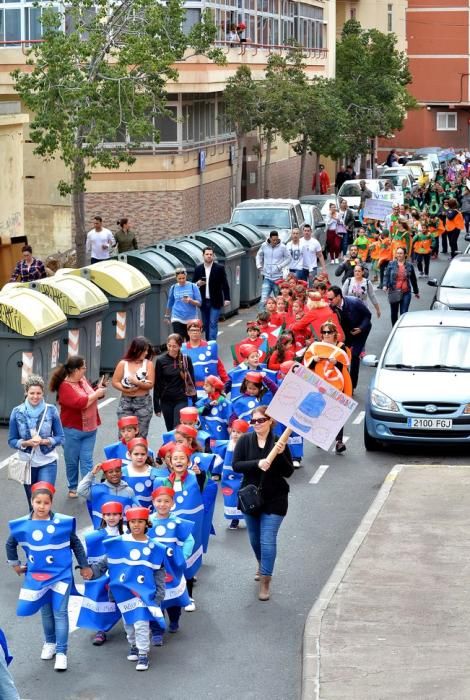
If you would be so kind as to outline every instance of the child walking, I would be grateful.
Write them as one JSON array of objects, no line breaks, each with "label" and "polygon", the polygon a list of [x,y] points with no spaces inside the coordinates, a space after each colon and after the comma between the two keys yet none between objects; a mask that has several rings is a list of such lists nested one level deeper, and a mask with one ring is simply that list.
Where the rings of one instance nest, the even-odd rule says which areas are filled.
[{"label": "child walking", "polygon": [[[134,505],[138,507],[139,503],[132,488],[126,482],[122,480],[122,460],[118,459],[111,459],[97,464],[93,468],[79,483],[77,489],[77,494],[90,502],[89,508],[93,526],[96,530],[100,527],[101,519],[101,508],[104,503],[110,500],[122,502],[124,509]],[[105,477],[105,482],[95,482],[95,478],[101,469]]]}]

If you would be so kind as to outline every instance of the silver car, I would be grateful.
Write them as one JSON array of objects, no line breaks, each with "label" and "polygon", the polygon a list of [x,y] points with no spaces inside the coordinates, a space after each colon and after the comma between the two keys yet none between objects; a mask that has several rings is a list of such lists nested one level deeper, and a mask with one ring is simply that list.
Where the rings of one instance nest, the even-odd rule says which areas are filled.
[{"label": "silver car", "polygon": [[379,360],[374,355],[366,355],[363,359],[363,364],[378,368],[368,390],[364,428],[364,442],[366,450],[377,450],[385,443],[460,444],[470,445],[470,313],[457,311],[421,311],[403,314],[392,330]]}]

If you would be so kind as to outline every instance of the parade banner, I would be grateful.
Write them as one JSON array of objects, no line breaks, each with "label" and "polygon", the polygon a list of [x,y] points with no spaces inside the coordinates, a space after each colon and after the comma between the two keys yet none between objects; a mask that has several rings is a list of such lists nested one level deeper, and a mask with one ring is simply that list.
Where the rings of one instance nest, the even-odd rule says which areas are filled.
[{"label": "parade banner", "polygon": [[383,199],[371,198],[366,199],[364,208],[363,213],[363,217],[369,219],[374,219],[383,221],[387,215],[391,214],[392,210],[392,201],[388,201]]},{"label": "parade banner", "polygon": [[358,405],[356,401],[339,391],[303,365],[295,364],[286,376],[268,407],[268,414],[275,419],[317,446],[325,450],[329,450],[334,442],[339,431],[345,424]]}]

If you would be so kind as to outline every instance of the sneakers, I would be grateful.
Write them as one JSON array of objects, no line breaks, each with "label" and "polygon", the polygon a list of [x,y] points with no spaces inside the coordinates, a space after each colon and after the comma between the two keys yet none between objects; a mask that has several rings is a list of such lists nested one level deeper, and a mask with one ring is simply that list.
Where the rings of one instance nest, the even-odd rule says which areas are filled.
[{"label": "sneakers", "polygon": [[293,460],[293,466],[295,469],[299,469],[301,467],[301,463],[300,460]]},{"label": "sneakers", "polygon": [[186,606],[185,607],[185,611],[188,612],[192,612],[196,610],[196,607],[195,602],[193,598],[190,598],[191,602]]},{"label": "sneakers", "polygon": [[232,519],[232,521],[231,521],[228,529],[233,530],[238,529],[239,524],[239,520],[237,519]]},{"label": "sneakers", "polygon": [[152,645],[155,646],[163,646],[163,634],[155,633],[157,634],[152,634],[151,641]]},{"label": "sneakers", "polygon": [[62,672],[67,670],[67,658],[66,654],[62,653],[58,653],[57,652],[55,661],[54,670]]},{"label": "sneakers", "polygon": [[49,660],[53,659],[56,654],[56,644],[54,643],[49,643],[45,642],[43,645],[40,658],[43,660]]},{"label": "sneakers", "polygon": [[335,450],[337,454],[343,453],[346,449],[346,445],[341,441],[339,439],[336,443],[336,445]]},{"label": "sneakers", "polygon": [[169,633],[177,633],[179,629],[179,622],[177,621],[172,621],[169,623],[169,627],[168,629]]},{"label": "sneakers", "polygon": [[92,641],[92,644],[96,646],[100,646],[104,644],[107,640],[106,635],[103,631],[97,631]]},{"label": "sneakers", "polygon": [[136,668],[137,671],[144,671],[148,670],[149,666],[148,654],[140,654],[139,652]]},{"label": "sneakers", "polygon": [[78,497],[78,495],[76,491],[74,490],[69,490],[68,495],[69,498],[73,499],[77,499]]},{"label": "sneakers", "polygon": [[138,648],[134,645],[132,645],[127,656],[127,660],[133,662],[138,661],[139,655]]}]

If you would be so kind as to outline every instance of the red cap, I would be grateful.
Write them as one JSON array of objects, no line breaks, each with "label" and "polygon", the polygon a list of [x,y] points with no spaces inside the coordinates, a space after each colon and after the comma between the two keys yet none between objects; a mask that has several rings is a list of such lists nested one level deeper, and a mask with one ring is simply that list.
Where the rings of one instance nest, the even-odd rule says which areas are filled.
[{"label": "red cap", "polygon": [[153,501],[156,498],[161,495],[167,495],[174,499],[175,493],[175,492],[172,488],[163,486],[160,486],[155,489],[151,495]]},{"label": "red cap", "polygon": [[110,501],[103,504],[101,508],[101,514],[122,514],[123,510],[123,503],[114,501]]},{"label": "red cap", "polygon": [[41,489],[46,490],[50,492],[51,496],[54,495],[56,490],[54,486],[48,482],[44,481],[40,481],[38,482],[37,482],[31,486],[31,492],[33,493],[37,490]]},{"label": "red cap", "polygon": [[293,365],[296,364],[294,360],[287,360],[280,364],[280,370],[282,374],[286,375],[290,370]]},{"label": "red cap", "polygon": [[247,330],[250,329],[255,329],[260,330],[260,325],[258,321],[248,321],[246,325]]},{"label": "red cap", "polygon": [[250,371],[246,373],[245,378],[244,376],[245,381],[249,381],[257,384],[261,384],[263,381],[263,376],[260,372]]},{"label": "red cap", "polygon": [[168,441],[170,442],[165,443],[159,448],[158,452],[158,456],[162,459],[166,456],[167,453],[172,451],[176,445],[177,444],[173,441]]},{"label": "red cap", "polygon": [[106,473],[108,471],[113,469],[122,468],[122,460],[117,458],[113,459],[107,460],[100,464],[102,471]]},{"label": "red cap", "polygon": [[214,375],[209,375],[205,378],[205,382],[206,382],[216,389],[220,391],[224,388],[224,382]]},{"label": "red cap", "polygon": [[192,320],[188,322],[187,323],[187,327],[188,329],[193,326],[196,326],[202,329],[202,327],[203,325],[201,320],[199,319],[195,319],[197,320]]},{"label": "red cap", "polygon": [[127,510],[125,514],[127,521],[137,519],[148,520],[150,515],[150,509],[143,507],[132,507]]},{"label": "red cap", "polygon": [[236,419],[232,422],[231,427],[231,429],[240,432],[244,433],[248,431],[250,426],[248,422],[242,419]]},{"label": "red cap", "polygon": [[124,416],[119,419],[117,424],[119,429],[120,428],[121,428],[129,426],[137,426],[138,428],[138,418],[135,416]]},{"label": "red cap", "polygon": [[180,420],[181,420],[186,417],[187,419],[192,418],[198,419],[199,417],[198,409],[194,407],[185,407],[181,409],[180,410],[180,414],[179,412]]},{"label": "red cap", "polygon": [[243,343],[243,344],[239,346],[239,352],[241,357],[246,358],[252,353],[255,352],[259,352],[259,351],[258,347],[252,344],[247,343]]},{"label": "red cap", "polygon": [[133,448],[139,445],[144,447],[148,450],[148,441],[144,438],[139,436],[132,439],[127,443],[128,450],[130,453],[133,449]]},{"label": "red cap", "polygon": [[181,425],[176,426],[175,431],[183,435],[188,437],[195,438],[197,437],[198,433],[197,429],[191,426],[183,424],[179,424]]},{"label": "red cap", "polygon": [[175,444],[175,445],[172,450],[172,455],[176,452],[182,452],[186,454],[189,457],[193,454],[194,450],[188,446],[181,444]]}]

